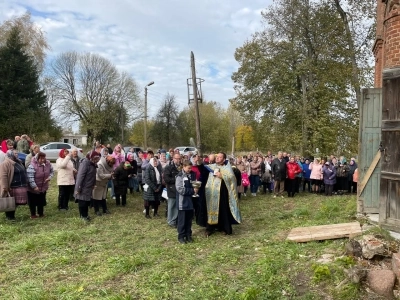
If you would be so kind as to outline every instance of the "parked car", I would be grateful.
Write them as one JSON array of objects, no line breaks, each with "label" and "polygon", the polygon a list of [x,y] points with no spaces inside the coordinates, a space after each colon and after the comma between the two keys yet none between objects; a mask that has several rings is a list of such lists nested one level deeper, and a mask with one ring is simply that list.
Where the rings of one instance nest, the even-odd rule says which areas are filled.
[{"label": "parked car", "polygon": [[193,154],[197,154],[198,152],[197,148],[188,146],[184,146],[180,147],[176,147],[175,150],[179,150],[179,153],[182,155],[188,155],[189,151],[190,152]]},{"label": "parked car", "polygon": [[83,158],[84,157],[83,150],[79,148],[72,144],[60,142],[49,142],[51,143],[41,144],[40,147],[40,151],[46,154],[46,159],[55,161],[59,157],[59,153],[61,149],[66,149],[70,150],[75,148],[78,149],[78,154],[79,158]]},{"label": "parked car", "polygon": [[143,151],[140,147],[134,146],[124,146],[123,149],[125,153],[128,153],[131,147],[132,149],[133,147],[134,152],[137,153],[138,153],[139,150],[143,152]]}]

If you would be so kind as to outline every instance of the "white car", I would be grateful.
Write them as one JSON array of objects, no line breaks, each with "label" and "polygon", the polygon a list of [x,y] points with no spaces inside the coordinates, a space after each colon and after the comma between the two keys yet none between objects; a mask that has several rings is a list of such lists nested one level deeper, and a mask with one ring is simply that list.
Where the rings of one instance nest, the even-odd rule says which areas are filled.
[{"label": "white car", "polygon": [[188,146],[182,146],[184,147],[179,147],[175,148],[175,150],[179,150],[179,153],[182,155],[188,155],[189,151],[190,152],[193,154],[197,154],[198,152],[197,148]]},{"label": "white car", "polygon": [[79,158],[83,158],[84,157],[83,150],[79,148],[72,144],[60,142],[49,142],[51,143],[41,144],[40,147],[40,151],[46,154],[46,159],[54,161],[58,159],[60,150],[63,149],[67,149],[70,151],[75,148],[78,149],[78,154]]}]

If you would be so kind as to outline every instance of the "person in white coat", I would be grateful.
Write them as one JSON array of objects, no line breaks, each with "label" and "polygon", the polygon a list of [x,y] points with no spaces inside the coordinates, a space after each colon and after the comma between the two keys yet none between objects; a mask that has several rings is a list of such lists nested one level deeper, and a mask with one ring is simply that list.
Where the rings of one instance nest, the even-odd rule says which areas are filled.
[{"label": "person in white coat", "polygon": [[59,157],[56,161],[57,173],[58,173],[57,178],[57,184],[59,188],[58,207],[59,211],[64,211],[69,209],[68,205],[70,198],[74,191],[75,182],[74,175],[74,166],[71,160],[71,155],[68,149],[61,149],[59,153]]}]

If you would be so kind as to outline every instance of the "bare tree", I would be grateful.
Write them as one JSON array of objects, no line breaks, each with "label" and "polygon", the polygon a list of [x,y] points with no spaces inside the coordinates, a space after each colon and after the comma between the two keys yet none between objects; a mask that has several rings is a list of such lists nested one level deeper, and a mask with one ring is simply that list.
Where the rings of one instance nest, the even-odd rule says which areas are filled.
[{"label": "bare tree", "polygon": [[67,52],[59,55],[54,61],[52,65],[53,76],[55,81],[55,85],[56,97],[60,114],[65,120],[70,122],[79,121],[82,127],[87,131],[88,137],[93,138],[100,139],[106,135],[115,137],[122,130],[133,120],[140,117],[141,107],[142,103],[139,97],[139,92],[136,83],[133,78],[126,73],[120,73],[112,63],[99,55],[90,53],[82,54],[75,52]]}]

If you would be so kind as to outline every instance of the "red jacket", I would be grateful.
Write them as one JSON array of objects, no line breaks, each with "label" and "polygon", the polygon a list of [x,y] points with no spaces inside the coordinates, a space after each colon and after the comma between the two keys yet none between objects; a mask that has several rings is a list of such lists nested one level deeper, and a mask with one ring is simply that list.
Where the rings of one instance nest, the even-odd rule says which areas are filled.
[{"label": "red jacket", "polygon": [[287,173],[287,177],[290,179],[295,179],[296,174],[301,173],[301,169],[297,162],[288,162],[286,163]]}]

